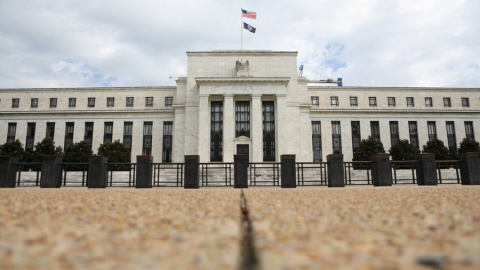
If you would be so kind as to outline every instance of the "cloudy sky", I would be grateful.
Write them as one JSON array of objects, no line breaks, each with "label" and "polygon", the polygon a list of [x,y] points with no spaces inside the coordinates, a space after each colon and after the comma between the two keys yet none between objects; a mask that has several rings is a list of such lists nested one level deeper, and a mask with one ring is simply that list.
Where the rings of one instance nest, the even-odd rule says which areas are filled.
[{"label": "cloudy sky", "polygon": [[162,86],[175,84],[169,75],[186,74],[186,51],[203,51],[240,49],[240,7],[257,12],[257,20],[244,19],[258,29],[256,35],[244,31],[244,50],[264,50],[298,51],[298,64],[305,66],[305,75],[311,79],[343,78],[345,86],[480,87],[480,0],[267,0],[261,1],[199,0],[67,0],[0,0],[0,88],[120,86]]}]

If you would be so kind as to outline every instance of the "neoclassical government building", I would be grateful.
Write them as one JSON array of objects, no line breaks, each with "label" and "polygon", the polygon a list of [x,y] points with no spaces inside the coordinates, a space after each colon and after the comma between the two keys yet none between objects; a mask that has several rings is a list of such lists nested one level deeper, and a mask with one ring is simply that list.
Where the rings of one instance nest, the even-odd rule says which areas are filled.
[{"label": "neoclassical government building", "polygon": [[0,133],[0,143],[18,139],[30,150],[46,136],[52,137],[57,145],[65,147],[71,142],[88,141],[95,151],[101,143],[118,139],[131,149],[133,161],[137,155],[152,155],[155,162],[184,162],[184,155],[200,155],[200,162],[232,162],[234,154],[248,154],[250,162],[264,162],[279,161],[282,154],[295,154],[298,162],[325,161],[328,154],[342,153],[346,161],[351,160],[354,150],[362,140],[371,135],[381,140],[387,150],[399,139],[407,139],[420,148],[428,141],[438,136],[451,149],[456,148],[464,137],[474,138],[480,134],[480,88],[368,87],[347,87],[315,83],[297,73],[297,52],[281,51],[210,51],[206,52],[187,52],[188,61],[187,76],[176,79],[176,86],[166,87],[133,87],[30,89],[0,89],[0,125],[5,128]]}]

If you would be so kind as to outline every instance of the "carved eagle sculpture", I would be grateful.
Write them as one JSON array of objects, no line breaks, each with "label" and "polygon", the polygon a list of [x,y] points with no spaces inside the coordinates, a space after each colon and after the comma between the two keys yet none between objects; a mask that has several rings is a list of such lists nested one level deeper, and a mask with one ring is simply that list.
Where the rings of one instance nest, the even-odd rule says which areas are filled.
[{"label": "carved eagle sculpture", "polygon": [[248,72],[249,70],[249,62],[247,59],[246,61],[242,63],[241,61],[237,60],[236,63],[236,68],[237,72],[240,71],[244,71]]}]

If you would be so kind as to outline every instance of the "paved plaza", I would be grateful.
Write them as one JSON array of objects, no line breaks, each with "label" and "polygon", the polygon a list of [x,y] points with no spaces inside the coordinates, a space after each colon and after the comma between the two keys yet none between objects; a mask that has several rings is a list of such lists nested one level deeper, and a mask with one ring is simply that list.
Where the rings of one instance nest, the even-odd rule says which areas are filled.
[{"label": "paved plaza", "polygon": [[241,190],[230,188],[205,188],[193,190],[166,188],[143,189],[123,188],[92,189],[82,188],[41,189],[37,188],[0,189],[0,269],[249,269],[475,269],[480,269],[480,186],[455,185],[421,186],[408,185],[388,187],[350,186],[343,188],[314,187],[290,189],[272,188],[250,188]]}]

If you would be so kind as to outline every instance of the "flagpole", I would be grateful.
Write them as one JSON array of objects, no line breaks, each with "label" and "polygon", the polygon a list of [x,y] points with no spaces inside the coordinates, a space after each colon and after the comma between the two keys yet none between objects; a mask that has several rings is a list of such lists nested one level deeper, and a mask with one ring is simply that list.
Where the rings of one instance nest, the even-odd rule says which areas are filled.
[{"label": "flagpole", "polygon": [[243,9],[241,6],[241,49],[243,52]]}]

